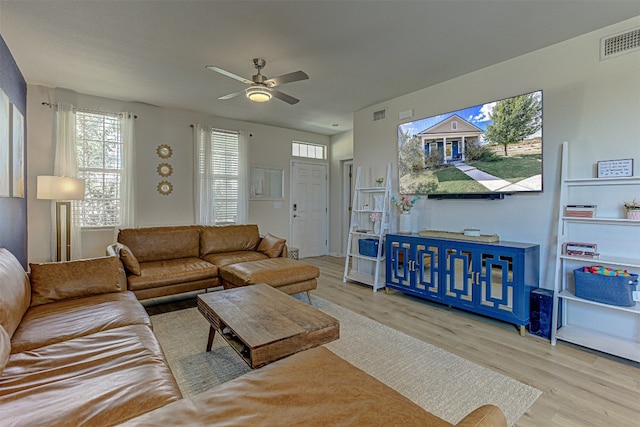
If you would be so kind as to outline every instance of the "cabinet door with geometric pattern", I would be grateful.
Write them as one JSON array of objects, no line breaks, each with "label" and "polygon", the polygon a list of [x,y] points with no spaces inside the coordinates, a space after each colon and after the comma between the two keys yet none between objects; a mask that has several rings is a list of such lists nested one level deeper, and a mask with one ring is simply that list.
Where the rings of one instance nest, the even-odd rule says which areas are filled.
[{"label": "cabinet door with geometric pattern", "polygon": [[441,300],[439,259],[440,249],[438,244],[426,239],[418,238],[411,236],[395,236],[387,235],[386,243],[387,247],[386,280],[387,286],[394,289],[435,300]]},{"label": "cabinet door with geometric pattern", "polygon": [[441,300],[442,298],[440,290],[440,266],[439,268],[440,246],[431,241],[423,240],[415,243],[413,248],[415,251],[413,257],[415,261],[413,265],[415,272],[414,283],[411,285],[419,292],[429,295],[432,299]]},{"label": "cabinet door with geometric pattern", "polygon": [[399,289],[410,289],[412,273],[411,268],[411,242],[405,239],[388,236],[385,243],[387,252],[386,273],[386,284],[395,286]]},{"label": "cabinet door with geometric pattern", "polygon": [[444,261],[443,270],[444,302],[445,302],[457,307],[474,307],[474,285],[476,281],[477,272],[473,270],[473,261],[474,259],[472,251],[464,247],[443,245],[443,251]]},{"label": "cabinet door with geometric pattern", "polygon": [[495,252],[481,251],[477,261],[479,265],[475,267],[479,273],[477,276],[477,302],[479,310],[489,310],[493,315],[497,315],[504,320],[513,321],[517,316],[515,313],[516,303],[515,298],[518,285],[514,279],[514,268],[518,269],[518,265],[519,257],[514,255]]}]

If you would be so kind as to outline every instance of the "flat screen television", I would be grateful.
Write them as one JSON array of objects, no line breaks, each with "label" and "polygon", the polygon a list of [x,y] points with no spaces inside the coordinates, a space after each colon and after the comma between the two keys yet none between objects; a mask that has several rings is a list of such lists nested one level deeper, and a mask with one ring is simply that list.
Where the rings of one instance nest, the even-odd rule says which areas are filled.
[{"label": "flat screen television", "polygon": [[411,194],[426,195],[430,198],[502,198],[508,194],[542,192],[542,153],[543,137],[542,91],[536,91],[457,110],[398,125],[398,166],[400,194]]}]

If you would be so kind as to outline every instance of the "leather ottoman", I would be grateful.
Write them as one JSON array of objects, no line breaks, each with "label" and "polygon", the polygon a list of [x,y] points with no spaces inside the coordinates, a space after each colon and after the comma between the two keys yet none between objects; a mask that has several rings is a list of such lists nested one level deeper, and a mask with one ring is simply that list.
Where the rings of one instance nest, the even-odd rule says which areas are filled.
[{"label": "leather ottoman", "polygon": [[261,283],[265,283],[290,295],[295,293],[306,292],[311,305],[311,300],[309,291],[317,288],[317,279],[320,273],[318,268],[303,261],[279,257],[233,264],[222,267],[219,271],[224,289],[228,289]]}]

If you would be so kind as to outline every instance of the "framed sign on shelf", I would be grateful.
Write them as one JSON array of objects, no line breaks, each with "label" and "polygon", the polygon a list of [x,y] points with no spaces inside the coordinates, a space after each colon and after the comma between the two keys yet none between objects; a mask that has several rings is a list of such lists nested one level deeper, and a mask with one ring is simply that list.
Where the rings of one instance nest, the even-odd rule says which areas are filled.
[{"label": "framed sign on shelf", "polygon": [[621,159],[615,160],[597,161],[597,178],[629,177],[633,176],[633,159]]}]

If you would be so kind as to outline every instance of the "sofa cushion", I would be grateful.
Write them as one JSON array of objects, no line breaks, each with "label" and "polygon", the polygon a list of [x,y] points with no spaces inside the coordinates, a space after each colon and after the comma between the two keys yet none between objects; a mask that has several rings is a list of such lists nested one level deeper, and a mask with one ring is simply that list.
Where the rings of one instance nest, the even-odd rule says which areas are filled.
[{"label": "sofa cushion", "polygon": [[30,308],[25,314],[19,326],[12,337],[12,353],[17,353],[102,331],[135,324],[139,324],[151,327],[151,322],[146,311],[132,292],[115,292],[61,301],[53,303],[40,305]]},{"label": "sofa cushion", "polygon": [[11,351],[11,347],[10,338],[8,334],[0,324],[0,377],[4,369],[9,358]]},{"label": "sofa cushion", "polygon": [[126,271],[132,274],[139,275],[141,274],[140,266],[139,262],[129,247],[125,245],[121,245],[119,249],[119,256],[121,260]]},{"label": "sofa cushion", "polygon": [[10,338],[18,326],[24,314],[27,310],[31,302],[31,292],[29,280],[27,275],[20,263],[13,254],[4,248],[0,248],[0,324],[5,330]]},{"label": "sofa cushion", "polygon": [[131,325],[81,337],[21,353],[11,355],[0,380],[0,413],[2,417],[2,424],[28,426],[103,426],[117,424],[181,398],[181,394],[156,338],[150,328],[144,325]]},{"label": "sofa cushion", "polygon": [[257,251],[265,254],[270,258],[274,258],[280,256],[284,247],[286,243],[286,239],[282,239],[269,233],[262,238],[258,246]]},{"label": "sofa cushion", "polygon": [[260,238],[257,224],[246,224],[244,225],[212,226],[201,226],[200,239],[200,257],[213,253],[244,251],[255,251],[259,243]]},{"label": "sofa cushion", "polygon": [[130,249],[140,263],[144,262],[166,260],[180,258],[199,257],[199,227],[195,226],[171,226],[169,227],[151,227],[141,228],[121,229],[118,234],[118,242],[123,244],[130,248]]},{"label": "sofa cushion", "polygon": [[145,262],[140,262],[141,272],[140,276],[132,275],[127,277],[129,290],[137,290],[165,286],[211,278],[217,278],[218,274],[218,267],[206,261],[199,258],[183,258],[179,259]]},{"label": "sofa cushion", "polygon": [[53,263],[30,264],[31,274],[31,285],[32,295],[31,306],[35,306],[65,299],[87,296],[111,292],[117,292],[121,290],[118,278],[118,257],[105,257]]},{"label": "sofa cushion", "polygon": [[255,251],[235,251],[233,252],[207,254],[202,257],[205,260],[215,265],[219,268],[231,264],[260,260],[269,258],[265,254]]}]

